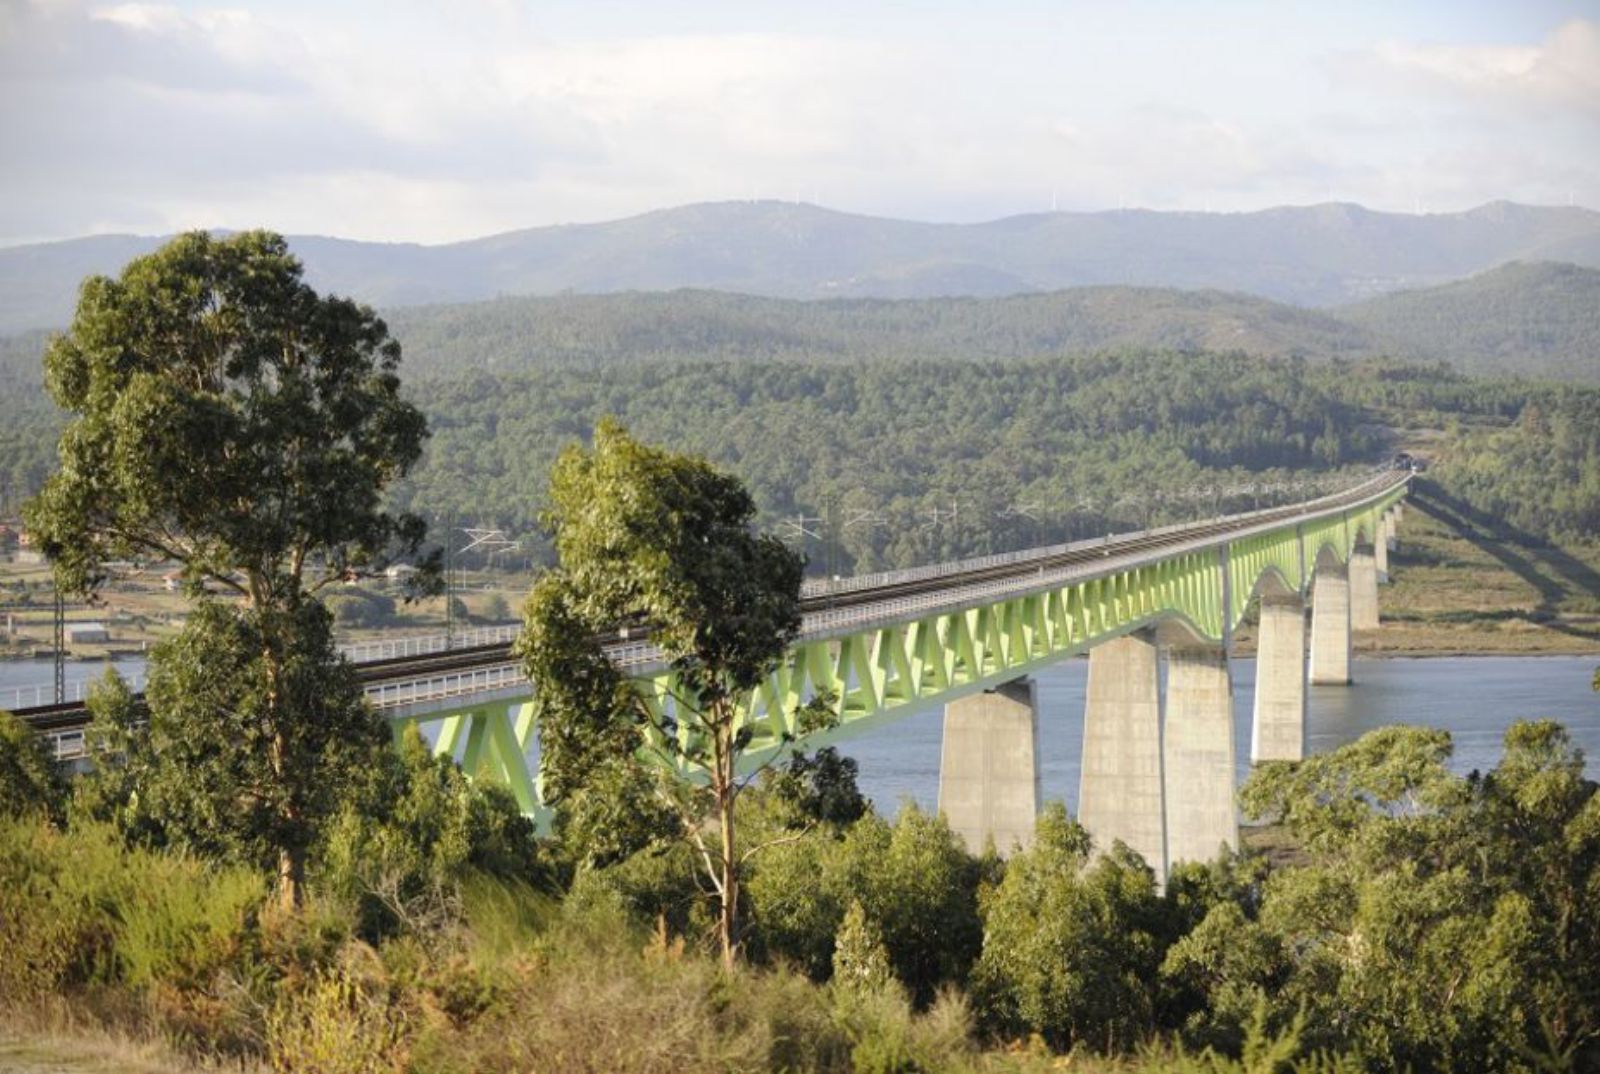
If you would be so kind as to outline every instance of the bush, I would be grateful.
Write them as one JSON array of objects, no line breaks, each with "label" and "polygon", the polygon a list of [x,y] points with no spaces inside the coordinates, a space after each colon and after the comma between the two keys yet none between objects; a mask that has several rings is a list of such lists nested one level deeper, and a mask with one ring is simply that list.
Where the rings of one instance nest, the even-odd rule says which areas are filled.
[{"label": "bush", "polygon": [[993,1032],[1005,1036],[1038,1035],[1061,1051],[1080,1043],[1108,1052],[1126,1051],[1153,1031],[1156,977],[1162,955],[1156,933],[1161,911],[1153,874],[1138,856],[1119,843],[1108,853],[1090,861],[1088,835],[1054,802],[1040,816],[1033,846],[1009,860],[1001,885],[985,898],[983,952],[973,972],[971,992],[983,1023]]},{"label": "bush", "polygon": [[243,868],[211,866],[179,853],[127,849],[109,825],[84,824],[64,833],[34,821],[0,821],[0,951],[0,997],[28,999],[89,985],[122,985],[139,992],[197,990],[208,986],[217,973],[240,962],[247,953],[256,914],[266,893],[259,876]]},{"label": "bush", "polygon": [[415,726],[407,726],[397,750],[380,754],[367,780],[337,813],[318,848],[319,876],[326,890],[358,903],[360,934],[372,941],[400,929],[423,933],[444,923],[458,910],[459,885],[476,871],[536,886],[547,883],[532,822],[522,815],[514,799],[502,787],[469,780],[450,757],[435,757]]},{"label": "bush", "polygon": [[359,587],[346,587],[327,598],[325,602],[336,623],[341,627],[374,628],[389,625],[394,619],[396,612],[396,602],[392,597]]},{"label": "bush", "polygon": [[384,1074],[404,1070],[408,1035],[408,1019],[382,981],[340,965],[320,972],[303,988],[285,992],[269,1017],[269,1055],[273,1068],[286,1074]]},{"label": "bush", "polygon": [[908,987],[916,1004],[927,1005],[942,984],[963,982],[983,940],[976,902],[981,869],[941,817],[929,816],[908,802],[892,826],[870,812],[837,839],[820,832],[768,850],[757,861],[757,869],[747,886],[762,952],[793,961],[821,981],[831,972],[836,937],[850,901],[858,899],[867,920],[882,937],[896,978]]},{"label": "bush", "polygon": [[18,817],[40,814],[59,819],[62,814],[66,793],[65,783],[48,742],[7,711],[0,710],[0,817]]}]

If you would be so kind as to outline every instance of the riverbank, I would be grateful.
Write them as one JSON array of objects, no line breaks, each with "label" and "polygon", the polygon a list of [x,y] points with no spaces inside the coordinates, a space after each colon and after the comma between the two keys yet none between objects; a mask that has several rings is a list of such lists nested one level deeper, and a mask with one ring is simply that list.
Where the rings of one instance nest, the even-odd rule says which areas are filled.
[{"label": "riverbank", "polygon": [[[1357,632],[1352,640],[1355,652],[1368,657],[1430,657],[1600,654],[1600,542],[1541,545],[1501,533],[1492,534],[1415,499],[1408,503],[1398,533],[1398,547],[1388,555],[1390,583],[1379,585],[1381,630]],[[1249,623],[1236,634],[1235,656],[1254,654],[1254,629]]]}]

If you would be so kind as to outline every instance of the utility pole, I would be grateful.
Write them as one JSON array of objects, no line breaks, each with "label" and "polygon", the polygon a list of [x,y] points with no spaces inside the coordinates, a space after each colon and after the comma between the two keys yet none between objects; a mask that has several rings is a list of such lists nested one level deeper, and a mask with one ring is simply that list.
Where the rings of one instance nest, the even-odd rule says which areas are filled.
[{"label": "utility pole", "polygon": [[453,586],[454,557],[453,550],[453,536],[455,525],[455,514],[453,510],[447,516],[444,551],[445,565],[444,589],[445,609],[445,648],[447,652],[453,648],[454,619],[452,590]]},{"label": "utility pole", "polygon": [[61,590],[57,584],[54,588],[54,686],[55,702],[60,705],[66,701],[65,668],[65,635],[64,602]]}]

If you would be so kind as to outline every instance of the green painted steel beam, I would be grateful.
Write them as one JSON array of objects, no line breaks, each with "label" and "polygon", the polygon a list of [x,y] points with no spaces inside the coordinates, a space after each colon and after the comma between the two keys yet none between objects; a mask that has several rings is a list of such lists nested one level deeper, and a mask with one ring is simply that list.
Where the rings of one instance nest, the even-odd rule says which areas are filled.
[{"label": "green painted steel beam", "polygon": [[[862,627],[852,633],[798,642],[741,704],[740,719],[753,733],[742,764],[749,772],[792,746],[797,709],[824,692],[835,698],[837,727],[807,738],[807,749],[838,740],[1035,672],[1107,640],[1165,621],[1180,622],[1197,636],[1225,645],[1266,579],[1305,596],[1323,554],[1346,564],[1357,542],[1371,542],[1384,513],[1405,496],[1405,486],[1399,486],[1364,506],[1302,522],[1291,522],[1202,550],[1178,552],[1164,559],[1042,589],[975,600],[969,605]],[[539,778],[527,759],[536,734],[530,695],[487,704],[464,699],[460,707],[400,719],[436,729],[435,753],[457,756],[470,776],[504,783],[527,813],[544,818]],[[677,716],[677,735],[687,745],[696,733],[693,719],[680,712],[683,687],[669,670],[635,679],[645,703],[657,714]]]}]

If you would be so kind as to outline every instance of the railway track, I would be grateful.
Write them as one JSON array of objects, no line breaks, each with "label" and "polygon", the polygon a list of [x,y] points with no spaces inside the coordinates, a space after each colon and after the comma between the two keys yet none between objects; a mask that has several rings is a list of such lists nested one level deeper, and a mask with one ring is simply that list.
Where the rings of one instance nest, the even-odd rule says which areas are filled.
[{"label": "railway track", "polygon": [[[850,578],[833,588],[812,591],[802,599],[802,614],[853,608],[973,586],[1045,574],[1077,566],[1087,566],[1211,542],[1286,521],[1316,517],[1370,500],[1405,479],[1395,472],[1386,472],[1346,491],[1310,501],[1157,530],[1086,541],[986,560],[952,564],[929,571],[908,571],[873,577],[887,580],[862,585]],[[453,673],[505,666],[513,662],[510,643],[494,643],[417,656],[404,656],[358,663],[357,674],[364,686],[373,687]],[[18,709],[15,714],[39,732],[54,736],[80,732],[90,720],[82,701]],[[618,632],[599,639],[608,646],[627,642],[630,632]]]}]

